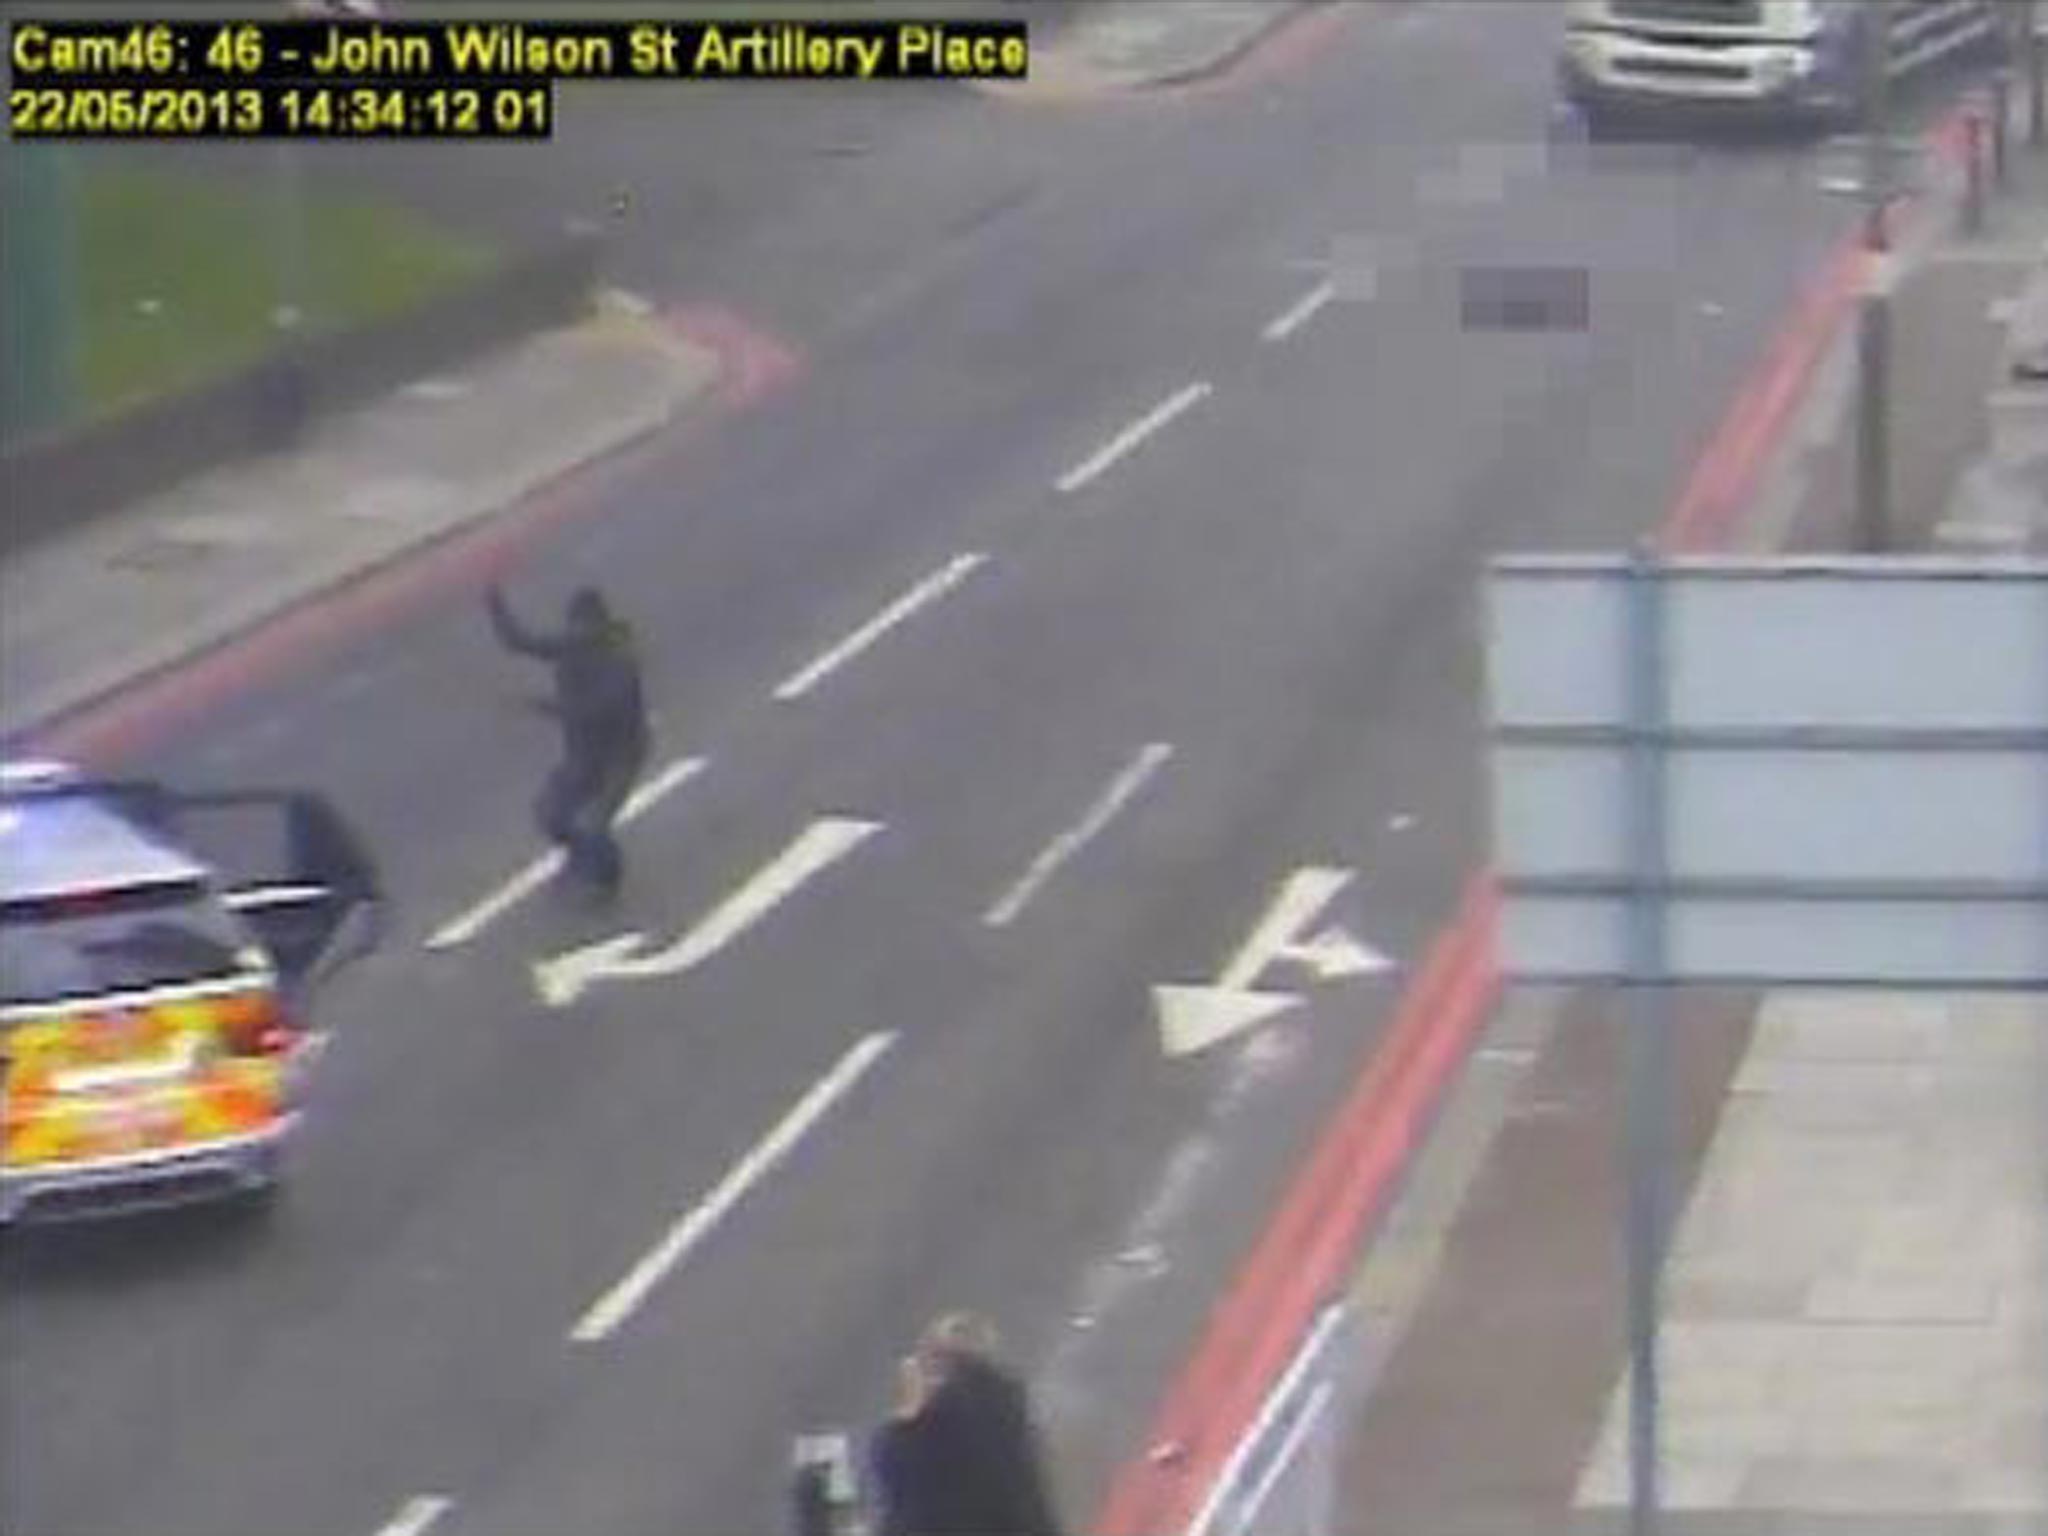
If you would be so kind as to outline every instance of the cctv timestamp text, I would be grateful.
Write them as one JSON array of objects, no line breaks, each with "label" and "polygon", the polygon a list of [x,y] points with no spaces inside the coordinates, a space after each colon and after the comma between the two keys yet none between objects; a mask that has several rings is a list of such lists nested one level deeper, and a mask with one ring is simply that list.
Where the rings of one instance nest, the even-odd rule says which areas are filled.
[{"label": "cctv timestamp text", "polygon": [[543,81],[428,80],[321,84],[263,80],[232,84],[82,81],[13,87],[8,94],[8,133],[14,139],[474,139],[548,139],[553,131],[554,87]]}]

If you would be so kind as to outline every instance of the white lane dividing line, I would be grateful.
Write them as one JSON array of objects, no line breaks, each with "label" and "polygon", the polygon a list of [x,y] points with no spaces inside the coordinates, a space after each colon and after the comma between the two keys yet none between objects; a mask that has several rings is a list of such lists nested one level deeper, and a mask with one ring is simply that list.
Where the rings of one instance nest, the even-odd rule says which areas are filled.
[{"label": "white lane dividing line", "polygon": [[912,587],[865,624],[778,686],[773,697],[784,702],[797,699],[921,608],[936,600],[971,574],[987,558],[978,552],[960,555]]},{"label": "white lane dividing line", "polygon": [[434,1495],[422,1495],[409,1499],[386,1524],[379,1528],[375,1536],[420,1536],[454,1506],[454,1501],[446,1497]]},{"label": "white lane dividing line", "polygon": [[1285,339],[1301,327],[1336,296],[1335,282],[1326,281],[1319,284],[1263,328],[1262,338],[1270,343]]},{"label": "white lane dividing line", "polygon": [[1278,1449],[1272,1462],[1246,1502],[1241,1519],[1235,1528],[1237,1533],[1252,1530],[1268,1498],[1294,1462],[1308,1436],[1314,1429],[1328,1406],[1332,1390],[1330,1382],[1325,1381],[1318,1384]]},{"label": "white lane dividing line", "polygon": [[[439,929],[425,942],[428,950],[444,950],[469,942],[496,918],[541,887],[558,872],[562,861],[559,851],[551,851],[535,859],[469,909]],[[633,790],[621,808],[619,820],[622,825],[631,823],[665,797],[705,769],[709,761],[699,757],[686,757],[665,767]]]},{"label": "white lane dividing line", "polygon": [[765,1137],[733,1165],[708,1196],[681,1216],[659,1243],[616,1285],[586,1312],[569,1334],[574,1343],[598,1342],[615,1332],[662,1281],[674,1271],[759,1182],[773,1170],[896,1042],[895,1032],[875,1032],[860,1040],[798,1100]]},{"label": "white lane dividing line", "polygon": [[[1239,1490],[1244,1473],[1266,1446],[1267,1436],[1317,1364],[1344,1317],[1340,1305],[1327,1307],[1262,1405],[1254,1421],[1239,1440],[1211,1485],[1203,1505],[1186,1529],[1187,1536],[1210,1536],[1224,1508]],[[1242,1511],[1236,1527],[1238,1534],[1249,1528],[1253,1508]],[[1329,1381],[1324,1378],[1310,1398],[1327,1395]],[[1284,1468],[1288,1457],[1279,1457],[1279,1464]],[[1298,1432],[1301,1420],[1293,1426]]]},{"label": "white lane dividing line", "polygon": [[1213,393],[1213,386],[1206,381],[1195,381],[1169,397],[1108,441],[1092,455],[1070,470],[1055,483],[1059,494],[1069,495],[1085,487],[1120,459],[1174,419]]},{"label": "white lane dividing line", "polygon": [[982,916],[986,926],[1002,927],[1014,920],[1048,879],[1083,845],[1098,834],[1174,753],[1169,743],[1150,743],[1116,777],[1079,820],[1042,849],[1016,883]]}]

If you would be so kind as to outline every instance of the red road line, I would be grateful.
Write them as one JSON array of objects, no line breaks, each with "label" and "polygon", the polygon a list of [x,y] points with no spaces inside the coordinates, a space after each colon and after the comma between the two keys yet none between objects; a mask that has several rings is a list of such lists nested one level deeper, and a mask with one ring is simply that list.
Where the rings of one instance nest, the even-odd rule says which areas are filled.
[{"label": "red road line", "polygon": [[[1857,295],[1872,256],[1853,235],[1838,243],[1790,316],[1767,346],[1764,359],[1742,386],[1668,516],[1660,541],[1668,553],[1709,547],[1728,534],[1778,438]],[[1948,112],[1927,134],[1929,151],[1934,159],[1954,162],[1968,151],[1968,104]],[[1884,219],[1888,237],[1895,243],[1913,200],[1903,199],[1887,208]]]},{"label": "red road line", "polygon": [[738,312],[718,304],[695,304],[666,312],[662,318],[678,335],[714,353],[721,361],[720,399],[729,407],[741,408],[784,388],[803,371],[803,359],[798,352],[750,324]]},{"label": "red road line", "polygon": [[1131,1464],[1110,1500],[1116,1530],[1164,1530],[1154,1515],[1159,1501],[1202,1470],[1213,1471],[1230,1452],[1230,1424],[1217,1422],[1214,1405],[1252,1372],[1249,1363],[1265,1350],[1266,1316],[1295,1256],[1312,1241],[1340,1179],[1358,1128],[1374,1123],[1356,1112],[1383,1097],[1385,1081],[1399,1072],[1411,1041],[1431,1026],[1437,1003],[1467,959],[1470,934],[1454,923],[1438,936],[1409,990],[1385,1045],[1368,1064],[1359,1081],[1277,1211],[1235,1286],[1216,1305],[1186,1374],[1171,1393],[1147,1447],[1174,1446],[1177,1461],[1163,1468],[1146,1459]]},{"label": "red road line", "polygon": [[1495,903],[1490,883],[1482,874],[1468,882],[1457,918],[1440,933],[1388,1032],[1286,1197],[1233,1287],[1213,1310],[1194,1369],[1171,1396],[1147,1449],[1171,1447],[1171,1456],[1129,1463],[1111,1494],[1100,1525],[1105,1532],[1158,1533],[1182,1529],[1286,1366],[1300,1340],[1288,1320],[1309,1317],[1324,1303],[1363,1231],[1381,1213],[1401,1170],[1427,1128],[1429,1083],[1445,1077],[1467,1048],[1499,985],[1490,945]]},{"label": "red road line", "polygon": [[1767,349],[1761,363],[1746,380],[1700,457],[1666,520],[1659,542],[1669,552],[1703,548],[1720,541],[1742,509],[1743,501],[1839,325],[1865,269],[1867,254],[1854,242],[1838,246]]},{"label": "red road line", "polygon": [[[1388,1203],[1502,987],[1493,935],[1497,908],[1493,871],[1484,868],[1468,881],[1455,915],[1439,934],[1352,1092],[1325,1128],[1170,1386],[1138,1454],[1116,1476],[1093,1527],[1100,1536],[1162,1536],[1183,1530],[1304,1337],[1315,1313],[1337,1288]],[[1848,306],[1868,258],[1854,233],[1838,243],[1725,412],[1665,520],[1659,539],[1667,549],[1713,544],[1729,531]],[[1935,156],[1953,160],[1968,145],[1964,106],[1948,114],[1927,136]]]},{"label": "red road line", "polygon": [[1327,48],[1339,28],[1351,22],[1357,13],[1350,5],[1313,3],[1279,22],[1228,63],[1176,81],[1137,84],[1111,83],[1082,65],[1069,67],[1074,74],[1061,81],[1057,47],[1047,51],[1054,56],[1049,79],[981,84],[983,94],[1026,107],[1050,107],[1115,102],[1130,103],[1193,98],[1237,92],[1250,85],[1289,74]]},{"label": "red road line", "polygon": [[1240,90],[1249,85],[1289,75],[1329,47],[1339,30],[1363,13],[1345,5],[1316,4],[1275,25],[1272,31],[1252,44],[1241,56],[1219,71],[1133,93],[1158,97],[1191,97]]}]

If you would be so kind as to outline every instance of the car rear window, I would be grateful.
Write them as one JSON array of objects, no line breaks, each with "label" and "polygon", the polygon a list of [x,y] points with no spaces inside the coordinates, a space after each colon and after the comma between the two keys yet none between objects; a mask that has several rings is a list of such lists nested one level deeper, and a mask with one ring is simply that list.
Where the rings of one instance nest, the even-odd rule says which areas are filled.
[{"label": "car rear window", "polygon": [[250,940],[235,918],[200,886],[181,884],[75,897],[0,903],[0,1008],[63,1001],[105,993],[230,978],[251,969]]}]

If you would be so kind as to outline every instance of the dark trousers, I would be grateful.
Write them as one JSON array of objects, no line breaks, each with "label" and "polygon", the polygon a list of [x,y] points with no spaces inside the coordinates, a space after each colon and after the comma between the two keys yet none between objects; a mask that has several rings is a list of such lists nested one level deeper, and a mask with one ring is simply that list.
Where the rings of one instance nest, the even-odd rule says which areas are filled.
[{"label": "dark trousers", "polygon": [[552,771],[542,789],[535,814],[543,834],[562,849],[570,872],[588,883],[608,890],[617,887],[623,875],[623,857],[612,831],[615,821],[644,764],[645,750],[615,752],[603,758],[568,755]]}]

